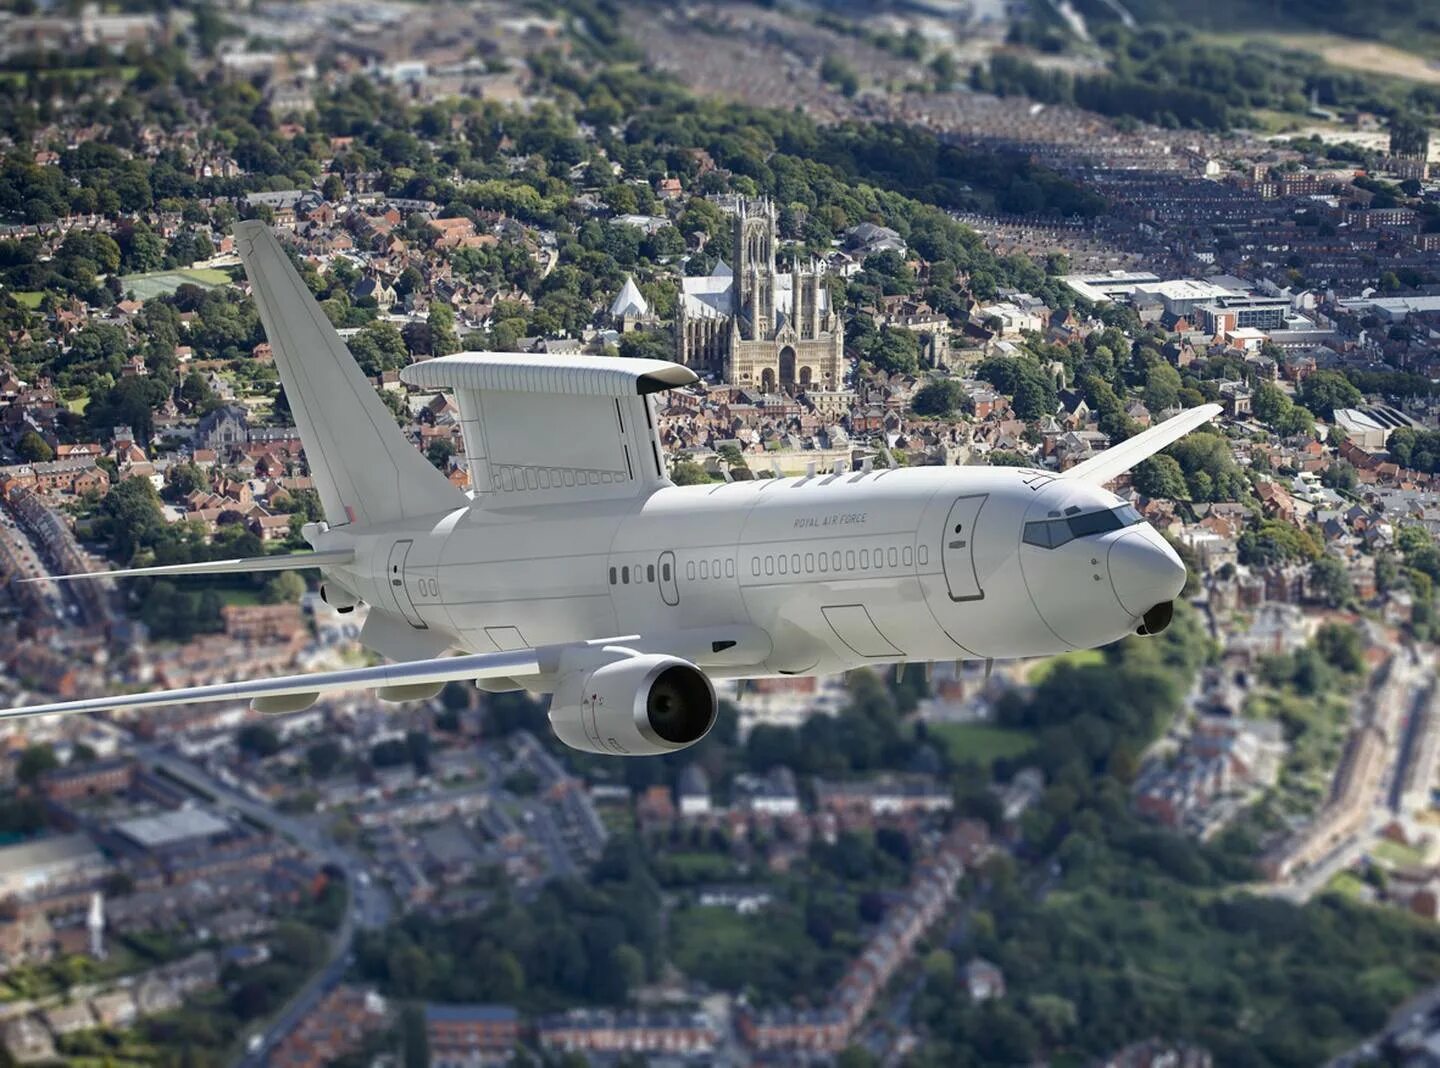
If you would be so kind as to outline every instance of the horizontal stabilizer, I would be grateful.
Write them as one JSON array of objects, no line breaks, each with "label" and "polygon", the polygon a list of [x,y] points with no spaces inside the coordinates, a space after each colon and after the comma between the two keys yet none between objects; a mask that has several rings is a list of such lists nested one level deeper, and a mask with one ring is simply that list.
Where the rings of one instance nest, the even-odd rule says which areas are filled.
[{"label": "horizontal stabilizer", "polygon": [[23,582],[68,581],[73,580],[175,575],[205,575],[288,571],[332,566],[350,563],[354,557],[352,549],[220,560],[171,565],[165,565],[110,571],[87,572],[39,577],[19,580]]},{"label": "horizontal stabilizer", "polygon": [[1062,477],[1100,485],[1112,480],[1214,418],[1223,410],[1220,405],[1211,403],[1190,409],[1142,432],[1065,471]]},{"label": "horizontal stabilizer", "polygon": [[419,661],[246,681],[19,707],[0,711],[0,719],[20,718],[45,714],[91,712],[194,703],[266,699],[261,702],[279,708],[275,698],[296,695],[317,695],[329,692],[362,689],[383,689],[392,694],[423,692],[397,689],[454,681],[534,676],[541,671],[536,650],[523,650],[441,658]]}]

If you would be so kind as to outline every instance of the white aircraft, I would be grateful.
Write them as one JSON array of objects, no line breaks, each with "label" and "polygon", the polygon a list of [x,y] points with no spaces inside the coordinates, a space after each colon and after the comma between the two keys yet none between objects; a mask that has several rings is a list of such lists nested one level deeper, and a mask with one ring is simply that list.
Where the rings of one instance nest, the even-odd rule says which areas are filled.
[{"label": "white aircraft", "polygon": [[244,221],[234,233],[327,518],[304,529],[312,554],[132,569],[111,575],[176,575],[320,568],[323,599],[341,611],[368,604],[361,642],[393,663],[372,667],[30,706],[0,712],[0,717],[245,699],[264,712],[300,710],[328,691],[370,687],[390,702],[430,698],[448,681],[468,680],[491,692],[519,689],[553,694],[550,718],[557,736],[577,749],[617,755],[659,754],[685,748],[707,735],[718,713],[711,678],[822,674],[896,662],[1043,656],[1164,630],[1187,572],[1167,542],[1103,484],[1215,416],[1216,404],[1189,410],[1063,473],[1001,467],[935,467],[831,472],[685,487],[671,484],[661,454],[650,395],[698,380],[692,370],[663,361],[467,352],[414,364],[401,373],[410,386],[454,392],[474,493],[458,490],[408,442],[266,226]]}]

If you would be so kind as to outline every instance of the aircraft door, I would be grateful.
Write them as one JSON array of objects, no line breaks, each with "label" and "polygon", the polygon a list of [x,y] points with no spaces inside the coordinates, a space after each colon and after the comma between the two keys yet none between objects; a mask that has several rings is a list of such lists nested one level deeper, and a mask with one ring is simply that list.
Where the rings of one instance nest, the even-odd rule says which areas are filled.
[{"label": "aircraft door", "polygon": [[678,576],[673,552],[665,551],[660,556],[658,563],[658,587],[662,599],[668,606],[677,606],[679,602],[678,583]]},{"label": "aircraft door", "polygon": [[979,516],[988,496],[983,494],[958,498],[950,508],[942,538],[942,564],[951,600],[958,602],[984,599],[984,592],[980,585],[974,559],[974,537]]},{"label": "aircraft door", "polygon": [[420,629],[427,629],[427,624],[419,615],[412,601],[407,584],[405,564],[414,540],[399,540],[392,546],[387,565],[387,580],[396,610],[404,616],[411,626]]}]

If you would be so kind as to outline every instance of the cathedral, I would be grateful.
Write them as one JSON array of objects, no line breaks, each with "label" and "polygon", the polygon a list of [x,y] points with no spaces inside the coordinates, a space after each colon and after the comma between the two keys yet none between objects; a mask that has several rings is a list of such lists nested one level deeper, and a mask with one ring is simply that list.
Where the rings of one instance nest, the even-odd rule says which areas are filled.
[{"label": "cathedral", "polygon": [[726,382],[767,391],[841,388],[843,377],[843,324],[823,283],[823,269],[817,264],[797,265],[787,274],[776,269],[776,211],[771,200],[740,200],[734,224],[733,251],[736,261],[733,271],[721,260],[708,277],[684,277],[676,321],[677,359],[699,372],[712,374]]}]

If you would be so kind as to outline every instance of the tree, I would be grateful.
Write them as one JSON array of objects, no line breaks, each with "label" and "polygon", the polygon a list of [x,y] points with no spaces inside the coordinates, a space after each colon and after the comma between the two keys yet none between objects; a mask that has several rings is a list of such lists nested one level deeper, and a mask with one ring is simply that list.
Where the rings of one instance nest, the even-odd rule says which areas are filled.
[{"label": "tree", "polygon": [[237,736],[237,745],[242,753],[261,758],[269,757],[279,752],[282,747],[281,739],[272,727],[267,724],[257,723],[243,726]]},{"label": "tree", "polygon": [[448,471],[449,461],[456,451],[452,442],[444,438],[433,438],[426,449],[426,457],[432,465],[442,472]]},{"label": "tree", "polygon": [[51,746],[46,744],[28,746],[21,755],[16,767],[16,777],[21,783],[33,786],[44,773],[59,767],[59,762]]},{"label": "tree", "polygon": [[29,430],[22,436],[17,446],[16,451],[23,460],[33,463],[48,462],[54,459],[54,452],[50,445],[34,430]]},{"label": "tree", "polygon": [[1315,646],[1324,661],[1346,674],[1359,675],[1364,669],[1364,648],[1360,634],[1355,627],[1328,622],[1320,628],[1315,637]]},{"label": "tree", "polygon": [[1180,389],[1182,384],[1178,370],[1168,363],[1157,362],[1147,371],[1144,401],[1147,407],[1154,413],[1178,406]]},{"label": "tree", "polygon": [[859,77],[851,66],[841,57],[833,53],[827,53],[821,63],[819,73],[822,80],[836,87],[846,96],[854,96],[859,89]]},{"label": "tree", "polygon": [[217,400],[213,391],[204,377],[198,372],[192,371],[184,378],[179,391],[181,400],[192,408],[203,410]]},{"label": "tree", "polygon": [[914,374],[919,368],[919,339],[912,331],[899,327],[892,327],[887,325],[874,335],[864,354],[867,359],[879,369],[889,373]]},{"label": "tree", "polygon": [[958,382],[951,380],[945,380],[928,384],[917,391],[912,401],[912,408],[917,414],[947,417],[953,414],[956,408],[964,398],[963,390]]},{"label": "tree", "polygon": [[1298,402],[1319,418],[1330,419],[1335,408],[1353,407],[1363,399],[1361,392],[1340,372],[1329,370],[1315,371],[1304,379],[1297,393]]},{"label": "tree", "polygon": [[424,1010],[418,1005],[411,1004],[405,1007],[401,1015],[401,1026],[404,1068],[427,1068],[430,1063],[430,1055]]},{"label": "tree", "polygon": [[339,743],[330,738],[313,744],[306,750],[306,758],[311,775],[317,779],[326,778],[333,772],[343,758],[343,750]]},{"label": "tree", "polygon": [[459,344],[454,331],[455,317],[453,309],[441,300],[435,300],[431,302],[427,318],[427,324],[429,328],[429,354],[433,356],[449,355],[459,350]]},{"label": "tree", "polygon": [[671,481],[678,486],[692,485],[710,483],[712,479],[701,465],[691,460],[680,460],[671,464],[669,474]]},{"label": "tree", "polygon": [[262,593],[262,599],[265,603],[274,604],[294,603],[302,597],[306,589],[305,581],[295,571],[286,571],[276,575],[267,582]]},{"label": "tree", "polygon": [[1185,477],[1178,461],[1171,456],[1162,453],[1148,458],[1136,466],[1133,477],[1135,488],[1142,494],[1149,497],[1183,500],[1188,498],[1189,492]]},{"label": "tree", "polygon": [[1353,595],[1353,587],[1347,570],[1341,560],[1327,553],[1316,559],[1311,566],[1309,580],[1311,590],[1333,608],[1338,608],[1348,603]]}]

